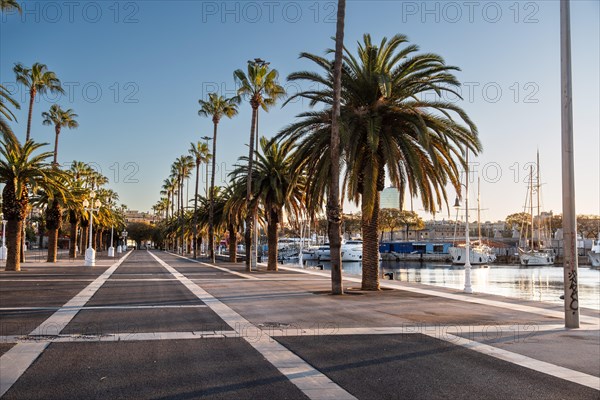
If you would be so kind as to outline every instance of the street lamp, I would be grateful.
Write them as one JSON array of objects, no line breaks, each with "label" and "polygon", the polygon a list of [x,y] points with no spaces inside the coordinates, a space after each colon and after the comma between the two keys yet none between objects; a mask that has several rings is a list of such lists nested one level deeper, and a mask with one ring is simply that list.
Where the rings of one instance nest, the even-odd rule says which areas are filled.
[{"label": "street lamp", "polygon": [[122,235],[123,236],[123,240],[122,251],[125,252],[127,251],[127,240],[128,232],[125,230],[123,230]]},{"label": "street lamp", "polygon": [[5,240],[5,229],[7,221],[3,219],[3,214],[0,214],[0,218],[2,219],[2,246],[0,249],[0,260],[6,260],[7,256],[7,250]]},{"label": "street lamp", "polygon": [[[467,149],[466,156],[466,175],[465,184],[460,185],[465,187],[465,218],[466,222],[465,243],[465,283],[463,291],[469,294],[473,293],[471,282],[471,274],[470,251],[469,221],[469,209],[468,205],[469,193],[469,171],[468,167],[469,163],[468,151]],[[454,207],[460,207],[460,202],[457,196]]]},{"label": "street lamp", "polygon": [[90,198],[93,202],[93,205],[86,199],[82,202],[85,210],[89,211],[89,221],[90,219],[89,228],[89,243],[88,248],[85,253],[85,267],[91,267],[95,266],[95,251],[92,246],[92,240],[93,218],[93,212],[99,210],[101,203],[99,199],[94,200],[96,193],[92,190],[90,193]]}]

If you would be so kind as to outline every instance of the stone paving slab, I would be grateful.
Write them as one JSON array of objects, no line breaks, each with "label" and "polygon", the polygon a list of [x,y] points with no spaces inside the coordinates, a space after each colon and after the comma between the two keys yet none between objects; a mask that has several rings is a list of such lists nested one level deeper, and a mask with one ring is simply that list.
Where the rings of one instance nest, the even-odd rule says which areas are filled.
[{"label": "stone paving slab", "polygon": [[138,305],[143,306],[156,305],[204,304],[196,298],[180,283],[176,281],[151,281],[147,282],[141,281],[124,281],[115,279],[113,280],[108,280],[89,301],[88,305],[93,306],[126,305]]},{"label": "stone paving slab", "polygon": [[77,333],[92,334],[125,333],[152,332],[183,332],[230,329],[221,318],[216,315],[209,307],[202,308],[167,308],[120,310],[81,310],[62,333],[73,334]]},{"label": "stone paving slab", "polygon": [[468,350],[457,346],[418,334],[404,335],[387,335],[325,336],[309,338],[303,337],[277,337],[279,341],[359,399],[391,398],[404,399],[463,399],[484,398],[488,400],[502,400],[514,398],[529,399],[598,399],[598,391]]},{"label": "stone paving slab", "polygon": [[90,343],[51,344],[44,353],[6,394],[3,399],[47,400],[52,399],[238,399],[306,399],[304,395],[256,351],[241,339],[179,340],[152,342]]},{"label": "stone paving slab", "polygon": [[61,306],[64,304],[91,282],[89,281],[58,281],[44,282],[46,281],[32,282],[27,281],[19,282],[12,281],[8,282],[0,280],[0,309],[10,307],[47,306]]}]

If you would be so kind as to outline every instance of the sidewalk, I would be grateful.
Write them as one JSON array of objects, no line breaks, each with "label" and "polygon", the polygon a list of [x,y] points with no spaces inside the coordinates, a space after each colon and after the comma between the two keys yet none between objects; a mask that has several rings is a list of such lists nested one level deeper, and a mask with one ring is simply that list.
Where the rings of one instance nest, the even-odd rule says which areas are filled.
[{"label": "sidewalk", "polygon": [[[315,399],[486,398],[597,399],[600,388],[600,312],[583,309],[581,329],[565,330],[559,307],[483,294],[465,295],[455,290],[384,280],[381,292],[362,292],[356,277],[345,277],[346,296],[330,296],[330,278],[327,272],[284,267],[278,272],[268,272],[263,264],[256,272],[246,273],[243,263],[218,262],[212,265],[161,252],[134,251],[120,264],[102,260],[90,271],[78,266],[27,266],[21,274],[0,272],[0,379],[7,399],[64,398],[310,398]],[[56,382],[50,389],[45,383]]]}]

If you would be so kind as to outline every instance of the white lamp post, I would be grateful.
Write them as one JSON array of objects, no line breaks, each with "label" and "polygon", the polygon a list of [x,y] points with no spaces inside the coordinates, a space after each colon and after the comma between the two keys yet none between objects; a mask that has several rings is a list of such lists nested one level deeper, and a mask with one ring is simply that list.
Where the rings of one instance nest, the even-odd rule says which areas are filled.
[{"label": "white lamp post", "polygon": [[[469,221],[469,208],[468,204],[469,194],[469,170],[468,165],[469,161],[468,154],[468,149],[466,155],[466,165],[467,163],[465,185],[460,184],[465,187],[465,217],[466,223],[465,242],[465,281],[464,292],[469,294],[473,293],[471,282],[471,274],[470,251]],[[457,198],[455,203],[455,207],[459,207],[459,199]]]},{"label": "white lamp post", "polygon": [[110,246],[108,250],[108,257],[114,257],[115,253],[115,249],[113,246],[113,238],[114,228],[115,227],[111,226],[111,237]]},{"label": "white lamp post", "polygon": [[122,233],[123,237],[123,240],[122,251],[125,252],[127,251],[127,237],[128,233],[125,229]]},{"label": "white lamp post", "polygon": [[89,211],[89,221],[90,219],[89,228],[89,245],[85,253],[85,267],[91,267],[95,266],[95,251],[92,246],[92,240],[93,218],[93,212],[98,211],[101,205],[100,201],[97,199],[94,201],[96,194],[93,190],[92,192],[91,190],[90,197],[94,204],[92,204],[86,199],[84,200],[83,205],[86,210]]},{"label": "white lamp post", "polygon": [[7,256],[7,249],[5,243],[5,230],[7,221],[3,219],[3,214],[1,214],[2,222],[2,246],[0,249],[0,260],[6,260]]}]

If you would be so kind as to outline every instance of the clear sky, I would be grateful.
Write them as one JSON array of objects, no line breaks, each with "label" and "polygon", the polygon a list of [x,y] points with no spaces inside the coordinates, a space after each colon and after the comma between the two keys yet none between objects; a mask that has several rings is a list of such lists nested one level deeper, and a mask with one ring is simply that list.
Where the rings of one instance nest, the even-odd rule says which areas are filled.
[{"label": "clear sky", "polygon": [[[60,134],[59,161],[66,164],[75,159],[92,163],[110,179],[110,186],[119,193],[121,202],[132,209],[147,210],[158,200],[160,188],[175,158],[187,152],[190,142],[213,133],[210,119],[197,117],[198,99],[215,90],[230,97],[235,91],[232,72],[257,57],[267,60],[280,72],[282,84],[289,73],[314,67],[297,56],[303,51],[322,54],[335,34],[335,1],[24,1],[22,14],[1,15],[0,33],[0,83],[16,91],[15,96],[22,104],[14,129],[21,139],[25,137],[28,94],[15,84],[12,67],[17,61],[29,65],[40,61],[56,72],[67,90],[66,96],[38,98],[34,107],[32,138],[53,143],[53,128],[41,125],[41,114],[54,102],[79,114],[80,128]],[[545,210],[561,211],[559,1],[440,1],[347,1],[346,45],[353,49],[363,33],[370,33],[375,41],[402,32],[423,51],[441,54],[448,63],[460,67],[459,79],[464,83],[462,105],[478,126],[484,151],[474,162],[482,180],[483,219],[496,220],[523,209],[528,165],[540,149]],[[572,29],[577,213],[600,214],[599,41],[599,1],[571,1]],[[251,111],[245,102],[236,118],[220,122],[217,161],[224,173],[216,178],[218,183],[241,155],[247,154]],[[308,106],[299,101],[261,114],[260,125],[261,135],[271,136]],[[297,84],[287,84],[290,94],[300,89]],[[414,210],[422,207],[417,199]]]}]

